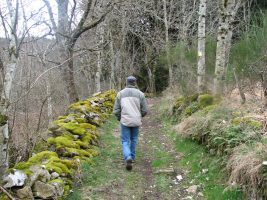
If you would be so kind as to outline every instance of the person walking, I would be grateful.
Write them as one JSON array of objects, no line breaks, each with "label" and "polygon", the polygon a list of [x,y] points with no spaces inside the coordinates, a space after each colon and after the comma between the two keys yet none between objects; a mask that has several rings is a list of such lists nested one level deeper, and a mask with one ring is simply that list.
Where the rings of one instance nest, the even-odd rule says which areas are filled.
[{"label": "person walking", "polygon": [[123,156],[124,160],[126,164],[126,169],[130,171],[132,168],[132,164],[135,160],[136,154],[136,149],[138,138],[139,132],[139,128],[142,124],[141,119],[147,114],[148,110],[147,101],[146,101],[144,93],[139,90],[136,85],[136,78],[133,76],[128,76],[126,82],[126,88],[118,92],[113,110],[113,112],[117,118],[120,122],[121,132],[121,140]]}]

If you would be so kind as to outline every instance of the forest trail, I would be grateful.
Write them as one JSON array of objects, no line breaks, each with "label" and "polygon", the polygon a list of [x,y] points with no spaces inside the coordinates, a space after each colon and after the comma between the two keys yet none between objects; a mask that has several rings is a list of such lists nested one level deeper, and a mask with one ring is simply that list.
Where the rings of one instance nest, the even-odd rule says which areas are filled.
[{"label": "forest trail", "polygon": [[[174,137],[173,139],[165,135],[164,126],[163,122],[160,119],[158,108],[160,103],[159,99],[148,99],[150,112],[143,120],[143,124],[140,131],[136,162],[133,166],[133,170],[129,172],[126,170],[122,158],[120,139],[120,133],[118,127],[118,122],[112,121],[109,126],[110,136],[108,131],[104,131],[104,135],[102,135],[102,140],[100,149],[101,153],[96,160],[95,165],[88,169],[83,178],[89,186],[82,186],[81,199],[87,200],[91,200],[95,199],[100,200],[126,200],[130,199],[145,200],[160,200],[164,199],[168,200],[175,199],[187,199],[186,190],[181,187],[181,182],[184,182],[184,172],[175,168],[181,156],[175,151],[174,142]],[[176,180],[177,175],[181,175],[183,180]],[[167,170],[174,171],[170,173],[162,172]],[[115,125],[115,129],[112,129],[112,124]]]}]

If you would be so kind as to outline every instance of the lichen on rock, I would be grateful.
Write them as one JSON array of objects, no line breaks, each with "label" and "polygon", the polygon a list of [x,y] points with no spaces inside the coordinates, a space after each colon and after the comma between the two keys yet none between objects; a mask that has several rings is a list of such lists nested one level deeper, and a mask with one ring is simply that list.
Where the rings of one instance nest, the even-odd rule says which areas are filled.
[{"label": "lichen on rock", "polygon": [[204,112],[208,112],[209,110],[204,108],[208,108],[209,106],[211,110],[212,109],[215,107],[210,107],[214,105],[214,97],[210,94],[200,94],[202,95],[197,94],[193,94],[189,96],[184,96],[177,98],[177,100],[175,102],[172,111],[173,109],[173,115],[174,113],[177,117],[182,116],[186,116],[186,117],[190,116],[194,113],[200,110],[204,110]]}]

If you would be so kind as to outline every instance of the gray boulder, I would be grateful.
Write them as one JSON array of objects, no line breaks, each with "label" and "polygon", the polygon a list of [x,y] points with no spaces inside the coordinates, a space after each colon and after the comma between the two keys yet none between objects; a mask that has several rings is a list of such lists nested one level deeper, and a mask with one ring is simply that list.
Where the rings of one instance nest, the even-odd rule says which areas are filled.
[{"label": "gray boulder", "polygon": [[54,186],[57,196],[59,197],[63,196],[64,192],[64,182],[63,181],[61,182],[54,182],[48,183],[53,186]]},{"label": "gray boulder", "polygon": [[26,174],[23,171],[19,170],[12,170],[14,171],[3,178],[3,182],[5,183],[4,188],[9,188],[17,186],[22,186],[24,185],[27,178]]},{"label": "gray boulder", "polygon": [[51,177],[50,173],[46,170],[44,166],[42,166],[34,165],[36,166],[32,166],[31,165],[30,170],[32,173],[30,176],[30,180],[29,185],[31,186],[38,180],[44,182],[48,182],[51,178]]},{"label": "gray boulder", "polygon": [[31,188],[29,186],[25,186],[25,187],[16,191],[17,197],[21,200],[34,200],[33,194]]},{"label": "gray boulder", "polygon": [[57,193],[55,187],[51,185],[40,181],[36,181],[34,184],[33,189],[33,193],[35,198],[48,199],[57,199]]}]

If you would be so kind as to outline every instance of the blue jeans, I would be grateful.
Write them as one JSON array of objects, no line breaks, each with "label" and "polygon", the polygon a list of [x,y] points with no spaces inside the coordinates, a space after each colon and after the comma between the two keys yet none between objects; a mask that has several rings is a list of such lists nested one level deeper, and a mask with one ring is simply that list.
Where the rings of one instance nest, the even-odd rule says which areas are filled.
[{"label": "blue jeans", "polygon": [[136,153],[136,147],[138,139],[139,129],[139,127],[128,127],[121,124],[121,139],[123,155],[124,160],[133,159],[135,159]]}]

